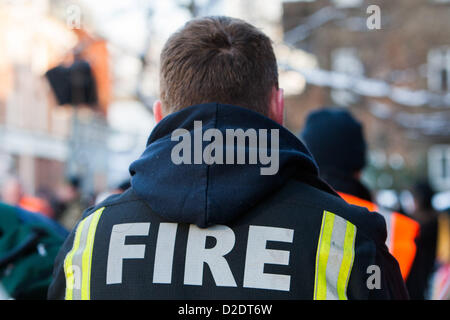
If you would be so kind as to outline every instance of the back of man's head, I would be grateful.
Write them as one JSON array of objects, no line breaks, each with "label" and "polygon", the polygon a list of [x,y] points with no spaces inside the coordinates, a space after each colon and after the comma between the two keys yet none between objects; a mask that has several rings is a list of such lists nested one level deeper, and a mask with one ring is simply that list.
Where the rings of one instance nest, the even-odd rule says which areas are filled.
[{"label": "back of man's head", "polygon": [[254,110],[268,116],[269,112],[269,102],[273,87],[278,88],[278,76],[276,60],[270,39],[255,27],[241,20],[227,17],[206,17],[192,20],[168,39],[161,53],[160,86],[160,96],[164,113],[168,114],[175,112],[192,105],[214,102],[236,105]]},{"label": "back of man's head", "polygon": [[315,159],[321,171],[326,171],[330,169],[335,170],[347,175],[352,175],[361,171],[364,167],[366,163],[366,144],[361,123],[353,117],[351,113],[341,108],[325,108],[310,113],[306,120],[304,128],[300,135],[300,137],[307,146]]}]

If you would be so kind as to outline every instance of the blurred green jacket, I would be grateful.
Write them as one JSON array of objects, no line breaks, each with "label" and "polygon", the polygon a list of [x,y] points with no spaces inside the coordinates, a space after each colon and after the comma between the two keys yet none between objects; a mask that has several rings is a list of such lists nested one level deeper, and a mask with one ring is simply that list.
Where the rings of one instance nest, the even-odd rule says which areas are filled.
[{"label": "blurred green jacket", "polygon": [[57,252],[67,236],[67,231],[55,222],[37,213],[32,213],[19,208],[0,203],[0,288],[3,293],[1,298],[26,299],[45,299],[48,287],[51,282],[53,265]]}]

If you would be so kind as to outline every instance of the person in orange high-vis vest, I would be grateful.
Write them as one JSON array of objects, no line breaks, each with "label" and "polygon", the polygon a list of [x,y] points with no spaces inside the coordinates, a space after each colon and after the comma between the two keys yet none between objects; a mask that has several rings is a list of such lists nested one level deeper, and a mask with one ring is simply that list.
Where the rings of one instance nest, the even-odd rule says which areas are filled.
[{"label": "person in orange high-vis vest", "polygon": [[383,215],[386,221],[387,229],[387,245],[391,254],[396,258],[399,264],[403,278],[406,281],[412,266],[417,250],[415,240],[419,233],[420,227],[416,221],[402,214],[396,212],[392,212],[385,209],[381,208],[374,203],[342,192],[338,192],[339,194],[347,203],[367,208],[370,211],[379,213]]},{"label": "person in orange high-vis vest", "polygon": [[380,207],[372,201],[371,192],[360,182],[360,174],[366,163],[366,145],[361,124],[346,110],[339,108],[325,108],[311,113],[308,117],[300,138],[307,146],[319,167],[321,177],[331,185],[347,203],[367,208],[370,212],[377,212],[385,216],[387,231],[387,239],[386,244],[390,252],[398,261],[405,282],[409,274],[417,251],[415,240],[419,233],[421,227],[415,220],[397,212],[392,212]]}]

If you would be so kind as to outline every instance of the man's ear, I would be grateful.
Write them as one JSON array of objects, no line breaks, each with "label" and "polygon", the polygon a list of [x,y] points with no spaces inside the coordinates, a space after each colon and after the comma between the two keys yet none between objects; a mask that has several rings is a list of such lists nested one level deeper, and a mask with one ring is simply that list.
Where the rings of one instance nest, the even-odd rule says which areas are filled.
[{"label": "man's ear", "polygon": [[270,102],[270,118],[275,121],[281,125],[283,125],[284,109],[284,100],[283,89],[278,89],[275,87],[273,87]]},{"label": "man's ear", "polygon": [[162,111],[162,105],[160,100],[156,100],[153,105],[153,112],[154,118],[156,123],[158,123],[162,120],[163,116]]}]

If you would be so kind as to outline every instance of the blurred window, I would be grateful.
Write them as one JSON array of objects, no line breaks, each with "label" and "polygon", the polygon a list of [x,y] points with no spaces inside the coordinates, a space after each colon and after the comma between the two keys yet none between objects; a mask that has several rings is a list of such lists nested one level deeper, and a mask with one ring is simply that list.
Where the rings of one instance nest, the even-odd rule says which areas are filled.
[{"label": "blurred window", "polygon": [[[349,75],[355,76],[355,78],[362,76],[364,73],[364,67],[361,61],[358,56],[356,48],[339,48],[334,50],[333,51],[331,57],[331,66],[332,70],[339,73],[343,73]],[[335,103],[339,105],[346,106],[356,103],[358,100],[358,95],[344,89],[331,89],[331,97]]]},{"label": "blurred window", "polygon": [[376,194],[376,203],[380,206],[384,208],[393,210],[397,210],[399,206],[399,198],[395,190],[389,189],[381,189],[383,190],[379,190]]},{"label": "blurred window", "polygon": [[428,54],[428,86],[430,90],[438,92],[445,92],[450,91],[450,47],[443,47],[430,50]]},{"label": "blurred window", "polygon": [[334,3],[336,7],[345,8],[353,8],[362,6],[363,0],[333,0],[333,4]]},{"label": "blurred window", "polygon": [[428,158],[428,164],[430,179],[434,186],[440,190],[449,189],[450,187],[450,145],[437,145],[430,148]]}]

